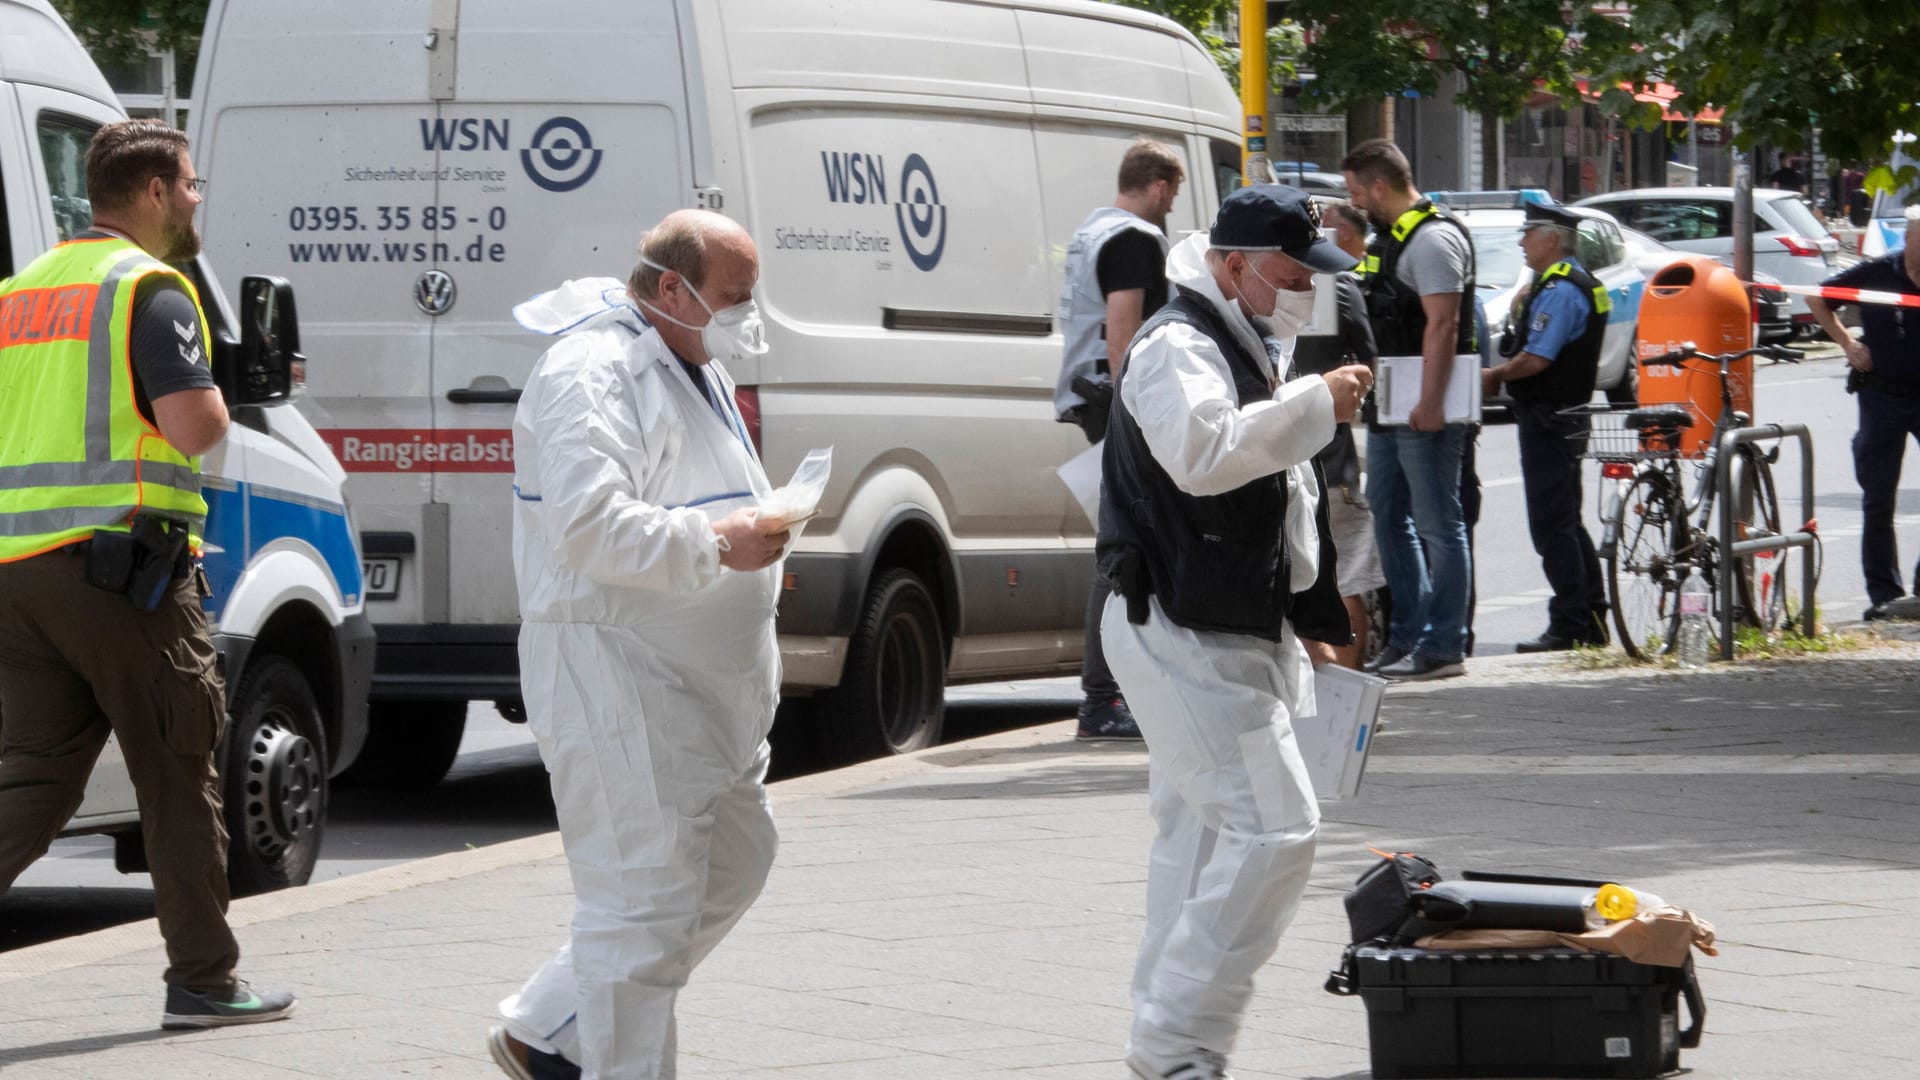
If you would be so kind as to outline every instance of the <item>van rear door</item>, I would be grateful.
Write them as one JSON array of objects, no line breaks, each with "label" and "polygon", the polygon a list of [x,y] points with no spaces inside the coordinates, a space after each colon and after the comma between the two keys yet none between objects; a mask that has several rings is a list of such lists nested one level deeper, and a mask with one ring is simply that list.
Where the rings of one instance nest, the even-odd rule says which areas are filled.
[{"label": "van rear door", "polygon": [[426,47],[432,0],[394,0],[375,3],[303,5],[216,3],[210,12],[195,90],[194,152],[200,173],[210,179],[201,224],[207,250],[218,260],[290,279],[298,289],[308,389],[300,404],[349,474],[348,489],[360,528],[408,541],[369,552],[368,613],[379,624],[438,621],[429,601],[434,569],[442,575],[438,594],[444,604],[444,564],[423,574],[418,556],[403,559],[399,549],[425,551],[433,531],[431,468],[424,450],[432,441],[431,353],[433,319],[416,297],[432,239],[424,218],[441,203],[429,135],[436,110],[429,96],[435,51]]},{"label": "van rear door", "polygon": [[439,103],[432,130],[439,179],[432,268],[444,276],[450,306],[435,320],[431,392],[439,459],[433,471],[433,500],[447,509],[451,623],[510,623],[518,617],[510,557],[511,427],[514,405],[537,359],[553,340],[531,334],[512,321],[512,306],[571,277],[627,277],[642,230],[676,208],[691,205],[693,183],[679,24],[673,5],[613,0],[572,0],[564,6],[536,6],[512,0],[461,0],[457,33],[457,72],[451,97]]}]

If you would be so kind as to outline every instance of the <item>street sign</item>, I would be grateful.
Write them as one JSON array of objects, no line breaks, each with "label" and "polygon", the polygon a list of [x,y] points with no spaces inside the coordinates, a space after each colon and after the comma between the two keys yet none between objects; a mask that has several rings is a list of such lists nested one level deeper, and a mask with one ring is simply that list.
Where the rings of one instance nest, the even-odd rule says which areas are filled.
[{"label": "street sign", "polygon": [[1277,114],[1272,116],[1272,130],[1278,132],[1321,132],[1342,133],[1346,132],[1346,117],[1337,115],[1301,114]]}]

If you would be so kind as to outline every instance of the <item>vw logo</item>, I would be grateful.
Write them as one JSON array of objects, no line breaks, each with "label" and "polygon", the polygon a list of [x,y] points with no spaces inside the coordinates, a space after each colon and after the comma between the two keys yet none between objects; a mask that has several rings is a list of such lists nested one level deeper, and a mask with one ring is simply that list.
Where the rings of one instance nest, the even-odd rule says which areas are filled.
[{"label": "vw logo", "polygon": [[415,304],[426,314],[437,317],[449,311],[454,304],[457,292],[454,280],[448,272],[438,269],[431,269],[422,273],[415,282],[413,293]]},{"label": "vw logo", "polygon": [[567,192],[581,187],[592,178],[600,162],[603,151],[593,147],[590,135],[584,125],[571,117],[556,116],[543,123],[535,132],[529,147],[521,152],[523,169],[537,186],[552,192]]},{"label": "vw logo", "polygon": [[939,201],[936,185],[929,166],[919,154],[909,154],[903,168],[900,185],[901,197],[896,206],[896,218],[903,244],[913,264],[922,271],[931,271],[938,263],[943,253],[947,223],[947,210]]}]

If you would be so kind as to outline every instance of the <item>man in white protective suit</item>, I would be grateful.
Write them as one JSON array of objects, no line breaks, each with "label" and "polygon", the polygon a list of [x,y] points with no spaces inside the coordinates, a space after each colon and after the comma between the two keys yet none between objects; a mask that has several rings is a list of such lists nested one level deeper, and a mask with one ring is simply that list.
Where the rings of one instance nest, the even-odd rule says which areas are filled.
[{"label": "man in white protective suit", "polygon": [[675,997],[693,969],[739,919],[763,887],[777,844],[764,781],[780,677],[774,618],[785,531],[763,531],[753,507],[770,489],[720,361],[765,352],[752,294],[759,268],[755,246],[742,227],[715,213],[690,210],[669,215],[641,241],[640,261],[624,291],[611,279],[572,282],[515,309],[524,324],[571,333],[546,353],[529,379],[515,416],[514,558],[523,624],[518,645],[528,720],[548,770],[576,901],[569,943],[500,1008],[507,1023],[489,1034],[491,1056],[515,1080],[658,1080],[675,1076]]},{"label": "man in white protective suit", "polygon": [[1191,237],[1172,249],[1166,269],[1175,294],[1133,339],[1105,447],[1103,501],[1097,548],[1101,574],[1115,585],[1100,624],[1109,660],[1147,742],[1151,808],[1157,827],[1150,858],[1146,925],[1131,988],[1135,1012],[1127,1061],[1133,1075],[1154,1080],[1223,1079],[1258,968],[1270,957],[1308,882],[1320,814],[1289,721],[1314,709],[1311,667],[1300,637],[1336,645],[1352,640],[1335,577],[1324,490],[1311,459],[1355,413],[1372,377],[1360,364],[1279,384],[1264,339],[1294,337],[1312,316],[1313,273],[1349,270],[1355,261],[1320,235],[1317,209],[1301,190],[1257,184],[1226,197],[1208,235]]}]

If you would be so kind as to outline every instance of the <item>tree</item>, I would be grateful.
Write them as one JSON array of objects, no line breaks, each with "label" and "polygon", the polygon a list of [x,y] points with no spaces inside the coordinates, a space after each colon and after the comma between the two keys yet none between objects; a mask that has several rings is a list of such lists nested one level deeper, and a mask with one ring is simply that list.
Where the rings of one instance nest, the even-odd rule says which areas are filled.
[{"label": "tree", "polygon": [[[1220,31],[1239,10],[1238,0],[1110,0],[1122,5],[1161,14],[1185,27],[1199,39],[1238,93],[1240,87],[1240,49],[1238,40],[1229,39]],[[1288,18],[1267,27],[1266,34],[1270,90],[1291,83],[1296,75],[1297,61],[1304,47],[1304,32],[1299,24]]]},{"label": "tree", "polygon": [[188,55],[196,53],[207,13],[208,0],[53,0],[53,4],[98,63],[125,65],[141,63],[151,50],[169,50]]},{"label": "tree", "polygon": [[[1658,79],[1673,84],[1687,98],[1723,108],[1738,147],[1760,142],[1791,149],[1803,149],[1807,130],[1818,128],[1823,149],[1834,163],[1884,160],[1895,132],[1920,126],[1920,20],[1905,5],[1879,0],[1643,0],[1633,5],[1634,34],[1647,45],[1641,52],[1619,56],[1613,75],[1637,83]],[[1889,186],[1894,178],[1882,167],[1869,176],[1870,186]]]},{"label": "tree", "polygon": [[[1612,66],[1611,57],[1632,47],[1629,29],[1591,4],[1574,0],[1484,0],[1480,4],[1431,0],[1294,0],[1289,13],[1315,30],[1300,62],[1315,73],[1310,92],[1338,107],[1369,106],[1384,97],[1410,90],[1429,95],[1438,92],[1442,78],[1456,73],[1464,80],[1458,103],[1482,116],[1483,183],[1490,188],[1498,185],[1499,121],[1516,118],[1537,93],[1546,92],[1572,104],[1580,99],[1584,70]],[[1620,111],[1642,114],[1644,107],[1623,93],[1602,102]]]}]

